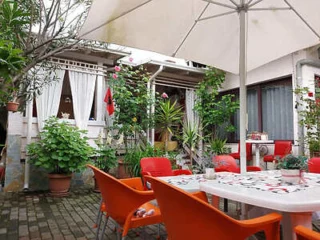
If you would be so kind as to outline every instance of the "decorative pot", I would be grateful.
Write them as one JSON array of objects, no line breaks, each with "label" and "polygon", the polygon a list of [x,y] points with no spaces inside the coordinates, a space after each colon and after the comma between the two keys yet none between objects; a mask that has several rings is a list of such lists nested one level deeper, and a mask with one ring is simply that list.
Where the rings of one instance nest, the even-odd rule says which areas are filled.
[{"label": "decorative pot", "polygon": [[[173,151],[177,149],[178,145],[178,141],[168,141],[167,146],[167,151]],[[165,148],[165,142],[159,141],[155,141],[154,143],[154,147],[159,149],[164,150]]]},{"label": "decorative pot", "polygon": [[301,170],[297,169],[281,169],[281,173],[282,181],[283,182],[291,184],[299,184],[301,180],[302,172]]},{"label": "decorative pot", "polygon": [[20,103],[14,102],[8,102],[6,106],[6,107],[8,111],[16,112],[18,110],[19,104]]},{"label": "decorative pot", "polygon": [[117,178],[122,179],[126,178],[130,178],[131,177],[128,170],[128,164],[126,163],[122,160],[118,160],[118,167]]},{"label": "decorative pot", "polygon": [[48,174],[49,182],[50,195],[54,197],[60,197],[67,196],[69,193],[70,186],[71,184],[71,180],[72,174]]}]

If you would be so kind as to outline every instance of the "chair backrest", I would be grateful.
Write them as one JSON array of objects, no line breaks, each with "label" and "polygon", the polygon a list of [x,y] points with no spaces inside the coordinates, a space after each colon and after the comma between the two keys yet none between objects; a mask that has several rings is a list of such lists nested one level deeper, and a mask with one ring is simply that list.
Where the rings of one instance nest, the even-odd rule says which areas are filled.
[{"label": "chair backrest", "polygon": [[141,171],[144,172],[149,172],[152,176],[156,177],[165,176],[172,176],[173,174],[172,167],[171,163],[169,159],[164,157],[145,157],[140,160]]},{"label": "chair backrest", "polygon": [[[123,224],[128,216],[131,214],[143,204],[148,201],[145,197],[143,198],[140,197],[140,191],[134,189],[108,174],[91,165],[86,165],[93,170],[94,174],[99,186],[104,204],[105,202],[106,211],[110,217],[120,224]],[[149,200],[155,199],[151,195]]]},{"label": "chair backrest", "polygon": [[320,233],[314,231],[310,229],[300,225],[299,225],[295,227],[294,230],[296,234],[297,240],[320,240]]},{"label": "chair backrest", "polygon": [[222,171],[235,172],[235,173],[239,172],[239,168],[235,160],[232,156],[226,155],[216,155],[218,156],[213,156],[212,159],[216,171]]},{"label": "chair backrest", "polygon": [[314,173],[320,173],[320,159],[319,157],[315,157],[310,159],[309,158],[308,165],[309,172]]},{"label": "chair backrest", "polygon": [[[248,159],[248,156],[251,156],[252,159],[252,143],[246,143],[246,154]],[[240,153],[240,142],[238,142],[238,153]]]},{"label": "chair backrest", "polygon": [[274,142],[275,145],[274,150],[274,155],[278,155],[283,156],[288,154],[291,153],[292,149],[292,143],[291,141],[277,140],[275,141]]},{"label": "chair backrest", "polygon": [[[253,228],[248,227],[245,222],[238,221],[228,216],[218,209],[188,193],[161,180],[148,176],[145,177],[151,184],[158,203],[160,207],[160,209],[168,235],[168,239],[199,239],[203,240],[216,239],[232,240],[237,239],[245,239],[260,230],[263,230],[261,228],[254,219],[249,220],[255,222]],[[275,215],[278,227],[265,227],[270,231],[274,230],[275,231],[266,233],[267,239],[279,239],[279,223],[282,215],[277,214],[273,214]],[[268,218],[270,224],[270,218]]]}]

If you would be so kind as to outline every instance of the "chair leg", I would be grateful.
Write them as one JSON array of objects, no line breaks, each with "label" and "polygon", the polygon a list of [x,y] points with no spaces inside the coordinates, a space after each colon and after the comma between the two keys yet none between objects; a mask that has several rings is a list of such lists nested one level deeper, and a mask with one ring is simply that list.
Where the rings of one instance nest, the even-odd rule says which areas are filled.
[{"label": "chair leg", "polygon": [[224,212],[228,212],[228,199],[224,198]]},{"label": "chair leg", "polygon": [[266,169],[264,170],[268,170],[267,163],[269,162],[265,162],[265,167]]},{"label": "chair leg", "polygon": [[106,227],[108,222],[109,216],[106,216],[105,223],[104,221],[103,228],[101,230],[100,238],[98,239],[103,240],[104,235]]}]

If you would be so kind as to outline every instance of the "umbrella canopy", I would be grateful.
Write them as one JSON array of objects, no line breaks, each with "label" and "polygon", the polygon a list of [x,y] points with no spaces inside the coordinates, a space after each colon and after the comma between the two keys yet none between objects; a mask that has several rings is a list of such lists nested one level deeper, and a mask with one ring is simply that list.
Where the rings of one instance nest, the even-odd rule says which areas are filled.
[{"label": "umbrella canopy", "polygon": [[320,4],[320,0],[186,0],[94,0],[87,19],[80,32],[79,36],[86,39],[97,40],[143,49],[198,62],[213,66],[240,76],[240,144],[241,168],[244,172],[246,162],[245,157],[246,119],[246,72],[293,52],[315,45],[320,43],[320,15],[318,11]]}]

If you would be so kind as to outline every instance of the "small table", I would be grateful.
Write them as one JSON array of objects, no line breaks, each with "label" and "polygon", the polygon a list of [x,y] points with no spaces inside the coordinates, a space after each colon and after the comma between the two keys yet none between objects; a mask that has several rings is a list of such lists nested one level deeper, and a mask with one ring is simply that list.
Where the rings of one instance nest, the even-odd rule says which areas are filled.
[{"label": "small table", "polygon": [[270,144],[274,143],[274,140],[253,140],[250,139],[246,140],[246,143],[250,143],[255,144],[255,151],[256,155],[255,166],[261,167],[260,166],[260,154],[259,149],[260,145],[265,144]]}]

